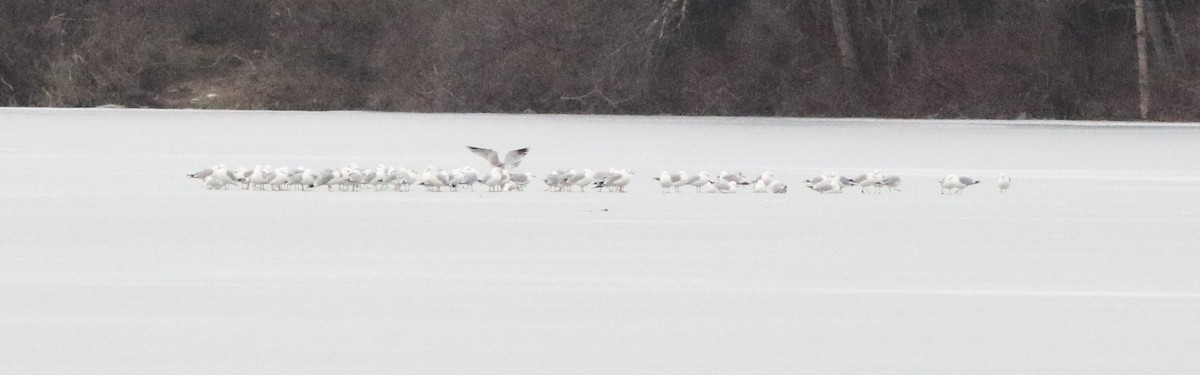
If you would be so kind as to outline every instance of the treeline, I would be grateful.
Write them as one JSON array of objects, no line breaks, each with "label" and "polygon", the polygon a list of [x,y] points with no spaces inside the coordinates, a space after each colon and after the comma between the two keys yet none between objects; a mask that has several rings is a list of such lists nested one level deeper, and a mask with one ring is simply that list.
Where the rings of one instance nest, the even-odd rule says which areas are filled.
[{"label": "treeline", "polygon": [[[990,118],[1131,119],[1138,117],[1138,74],[1133,0],[319,0],[0,0],[0,105],[73,107],[112,104],[149,107],[261,109],[718,115]],[[1154,119],[1200,120],[1200,74],[1194,67],[1200,56],[1200,3],[1192,0],[1146,0]]]}]

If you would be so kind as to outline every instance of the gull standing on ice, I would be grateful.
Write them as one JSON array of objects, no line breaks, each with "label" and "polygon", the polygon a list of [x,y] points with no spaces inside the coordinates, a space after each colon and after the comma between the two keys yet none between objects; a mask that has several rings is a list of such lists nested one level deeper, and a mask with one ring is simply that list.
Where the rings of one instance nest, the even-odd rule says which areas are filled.
[{"label": "gull standing on ice", "polygon": [[889,192],[900,191],[899,186],[901,182],[901,178],[897,175],[886,175],[880,183],[880,187],[881,186],[889,188]]},{"label": "gull standing on ice", "polygon": [[711,183],[711,179],[706,171],[700,171],[696,176],[692,176],[689,180],[690,180],[689,184],[697,188],[697,191],[700,191],[702,187],[706,185]]},{"label": "gull standing on ice", "polygon": [[690,185],[691,181],[686,171],[681,170],[676,173],[671,175],[672,185],[674,192],[679,192],[679,187],[686,185]]},{"label": "gull standing on ice", "polygon": [[579,174],[579,178],[574,185],[580,187],[582,192],[586,192],[586,187],[592,185],[595,180],[595,171],[586,168]]},{"label": "gull standing on ice", "polygon": [[719,178],[712,183],[719,193],[735,193],[738,185],[734,182],[727,180],[723,178]]},{"label": "gull standing on ice", "polygon": [[1006,190],[1007,191],[1011,185],[1011,179],[1007,175],[1002,173],[998,179],[998,186],[1002,194],[1006,194]]},{"label": "gull standing on ice", "polygon": [[872,172],[867,174],[863,174],[851,180],[852,181],[860,186],[861,190],[860,192],[864,193],[868,192],[869,188],[873,186],[877,187],[876,193],[881,192],[879,185],[884,178],[879,170],[875,170]]},{"label": "gull standing on ice", "polygon": [[755,182],[753,189],[753,193],[769,193],[769,184],[767,180],[760,179]]},{"label": "gull standing on ice", "polygon": [[834,171],[823,175],[819,181],[814,181],[809,187],[815,191],[824,194],[841,194],[844,186],[849,186],[853,184],[850,180],[844,178]]},{"label": "gull standing on ice", "polygon": [[659,177],[655,177],[654,180],[658,181],[659,184],[663,193],[669,193],[673,188],[674,183],[672,180],[672,176],[670,172],[665,170],[661,172]]},{"label": "gull standing on ice", "polygon": [[951,193],[963,194],[962,193],[965,187],[979,183],[979,181],[965,176],[957,176],[952,174],[947,176],[941,181],[939,183],[942,188],[942,194],[945,194],[947,190]]},{"label": "gull standing on ice", "polygon": [[772,193],[778,194],[782,194],[787,193],[788,187],[779,181],[774,181],[768,186],[768,190]]},{"label": "gull standing on ice", "polygon": [[213,189],[219,189],[224,190],[229,185],[239,185],[233,173],[229,172],[224,165],[218,165],[213,168],[212,173],[205,178],[206,187]]},{"label": "gull standing on ice", "polygon": [[615,191],[624,193],[624,187],[628,185],[632,180],[633,172],[627,169],[623,169],[611,174],[604,180],[595,184],[595,188],[615,188]]}]

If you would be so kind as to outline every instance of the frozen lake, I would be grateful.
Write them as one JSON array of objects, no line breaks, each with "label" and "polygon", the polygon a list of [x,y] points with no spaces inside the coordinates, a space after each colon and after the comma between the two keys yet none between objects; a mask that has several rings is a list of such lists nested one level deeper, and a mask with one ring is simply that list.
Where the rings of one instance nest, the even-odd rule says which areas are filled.
[{"label": "frozen lake", "polygon": [[[706,118],[0,109],[0,374],[205,374],[404,373],[488,374],[1115,373],[1200,373],[1200,127],[1111,126],[1107,124]],[[628,168],[638,173],[629,193],[545,193],[539,180],[520,193],[334,192],[209,191],[184,175],[217,164],[323,167],[386,164],[412,168],[486,166],[466,145],[504,149],[533,147],[520,170],[542,175],[557,168]],[[771,172],[792,187],[789,194],[661,194],[652,178],[661,170]],[[828,170],[858,174],[875,169],[905,177],[902,193],[820,195],[803,188],[802,180]],[[960,196],[942,196],[935,181],[950,172],[983,180]],[[1000,172],[1013,176],[1013,189],[1003,197],[994,184]]]}]

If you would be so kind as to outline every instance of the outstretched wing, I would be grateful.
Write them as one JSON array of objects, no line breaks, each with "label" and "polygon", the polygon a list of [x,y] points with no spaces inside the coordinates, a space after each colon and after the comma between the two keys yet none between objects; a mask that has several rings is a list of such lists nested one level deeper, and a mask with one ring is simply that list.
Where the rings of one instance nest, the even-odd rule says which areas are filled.
[{"label": "outstretched wing", "polygon": [[470,151],[484,158],[489,161],[489,163],[495,167],[499,167],[503,168],[505,165],[500,163],[497,152],[493,150],[484,148],[480,148],[471,146],[466,146]]},{"label": "outstretched wing", "polygon": [[[504,162],[502,168],[510,169],[518,167],[521,162],[523,157],[527,155],[530,149],[529,147],[520,149],[514,150],[506,154]],[[494,150],[491,155],[495,155]]]}]

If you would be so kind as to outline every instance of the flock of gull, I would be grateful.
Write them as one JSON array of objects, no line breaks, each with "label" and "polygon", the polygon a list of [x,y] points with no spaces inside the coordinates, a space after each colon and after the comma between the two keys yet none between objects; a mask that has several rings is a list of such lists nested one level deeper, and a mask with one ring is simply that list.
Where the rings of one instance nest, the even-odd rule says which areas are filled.
[{"label": "flock of gull", "polygon": [[[490,149],[468,146],[470,151],[486,159],[493,167],[486,175],[469,166],[450,170],[427,166],[422,172],[382,165],[371,168],[360,168],[355,164],[318,171],[302,167],[292,168],[257,165],[253,168],[242,167],[232,170],[222,164],[187,175],[203,181],[206,189],[223,190],[233,186],[250,190],[309,190],[324,187],[330,191],[360,191],[367,189],[378,191],[410,191],[412,185],[419,185],[430,191],[475,191],[475,185],[485,185],[491,192],[523,191],[534,178],[534,174],[514,172],[529,151],[529,147],[509,151],[502,162],[497,152]],[[663,171],[654,179],[664,193],[680,192],[686,185],[702,193],[734,193],[743,187],[749,187],[755,193],[787,194],[789,187],[767,170],[751,180],[740,172],[733,173],[722,171],[714,178],[705,170],[691,176],[683,170],[675,172]],[[567,169],[550,171],[543,180],[546,191],[566,192],[585,191],[590,187],[599,191],[622,192],[634,179],[634,171],[613,168],[606,171]],[[859,186],[862,193],[881,193],[885,187],[890,192],[900,191],[901,177],[894,174],[886,175],[877,170],[850,178],[835,172],[830,172],[805,180],[804,185],[812,191],[823,194],[840,194],[846,187]],[[964,176],[949,175],[938,181],[943,194],[961,194],[967,187],[978,184],[979,180]],[[997,180],[997,187],[1005,194],[1011,185],[1011,178],[1003,174]]]}]

